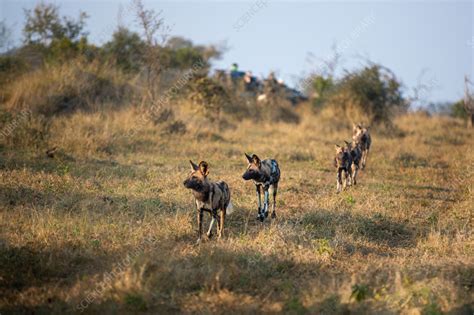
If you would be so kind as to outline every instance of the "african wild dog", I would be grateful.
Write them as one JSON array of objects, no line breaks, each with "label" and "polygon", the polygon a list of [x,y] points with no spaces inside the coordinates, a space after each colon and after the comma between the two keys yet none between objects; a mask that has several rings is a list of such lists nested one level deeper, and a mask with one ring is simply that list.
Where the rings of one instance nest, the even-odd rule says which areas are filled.
[{"label": "african wild dog", "polygon": [[337,169],[337,190],[338,194],[341,191],[343,183],[342,178],[343,171],[345,176],[344,188],[351,184],[351,169],[352,161],[351,154],[345,148],[340,146],[336,144],[335,147],[336,151],[336,155],[334,159],[334,165]]},{"label": "african wild dog", "polygon": [[366,168],[365,167],[369,151],[371,144],[371,137],[369,131],[370,127],[364,127],[363,128],[361,124],[353,124],[353,137],[354,142],[359,143],[362,151],[362,169]]},{"label": "african wild dog", "polygon": [[[268,215],[269,191],[272,191],[273,197],[272,213],[271,217],[276,219],[276,214],[275,210],[276,206],[276,198],[280,176],[280,170],[277,161],[273,159],[266,159],[261,161],[259,157],[254,154],[251,156],[245,153],[245,155],[248,161],[248,168],[242,176],[244,180],[252,180],[256,186],[257,197],[258,201],[258,213],[257,217],[262,223]],[[261,197],[261,190],[262,186],[264,193],[264,203],[262,208]]]},{"label": "african wild dog", "polygon": [[351,178],[352,184],[356,185],[357,183],[357,176],[362,156],[362,152],[361,148],[360,143],[350,142],[344,141],[346,144],[346,150],[350,153],[352,162],[351,167]]},{"label": "african wild dog", "polygon": [[191,172],[188,177],[183,183],[186,188],[191,189],[194,196],[196,205],[198,212],[198,244],[201,240],[203,215],[204,212],[209,212],[211,216],[211,222],[206,236],[211,239],[213,226],[216,220],[217,222],[217,228],[218,238],[222,238],[224,227],[224,223],[226,214],[230,214],[233,209],[230,199],[230,190],[227,184],[222,181],[216,182],[212,182],[208,179],[209,169],[208,162],[202,161],[197,165],[190,161],[191,167]]}]

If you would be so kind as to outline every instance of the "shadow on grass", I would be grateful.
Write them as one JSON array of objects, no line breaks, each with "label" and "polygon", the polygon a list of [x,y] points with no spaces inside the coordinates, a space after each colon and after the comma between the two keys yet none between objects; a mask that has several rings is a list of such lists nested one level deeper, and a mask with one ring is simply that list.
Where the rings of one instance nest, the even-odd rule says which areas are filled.
[{"label": "shadow on grass", "polygon": [[405,186],[399,185],[400,188],[406,188],[418,190],[429,190],[435,192],[455,192],[455,190],[450,188],[439,187],[426,185],[403,185]]},{"label": "shadow on grass", "polygon": [[94,158],[86,159],[77,159],[63,154],[54,158],[48,158],[45,154],[29,155],[17,154],[6,159],[0,160],[0,169],[9,170],[20,170],[27,169],[36,173],[44,172],[49,174],[62,175],[68,174],[81,179],[94,178],[98,176],[107,178],[128,179],[138,178],[145,175],[146,171],[134,165],[123,165],[112,159],[98,159]]},{"label": "shadow on grass", "polygon": [[[127,281],[132,289],[120,287],[115,291],[113,297],[108,295],[87,307],[86,313],[210,313],[254,313],[263,311],[265,305],[281,305],[283,313],[316,314],[378,313],[391,314],[381,305],[374,306],[369,294],[368,300],[361,303],[342,303],[341,298],[341,288],[350,285],[351,274],[339,271],[323,262],[301,262],[277,253],[265,254],[251,249],[228,246],[225,242],[202,243],[204,244],[183,250],[173,250],[176,245],[160,243],[157,248],[136,259],[123,279]],[[37,273],[36,285],[58,282],[70,271],[67,267],[52,270],[39,266],[37,261],[46,259],[51,253],[39,253],[16,249],[0,253],[6,257],[16,256],[25,261],[17,271],[12,270],[2,270],[2,272],[12,272],[12,277],[19,277],[24,282],[16,284],[20,288],[25,288],[33,283],[23,278]],[[73,312],[78,302],[60,300],[53,295],[41,304],[34,307],[15,305],[3,310],[7,313],[17,313],[56,314]],[[385,274],[370,289],[374,289],[392,283],[390,267],[386,270],[375,270],[371,276]],[[308,299],[308,293],[316,289],[321,291],[320,300],[312,304],[303,305],[301,301]],[[454,273],[465,275],[467,271],[457,266],[451,266]],[[61,284],[72,288],[74,276]],[[62,260],[65,267],[72,262],[62,257],[54,257]],[[2,261],[2,266],[11,264],[11,261]],[[467,306],[452,311],[466,311]],[[81,274],[73,269],[71,273],[75,276]],[[453,274],[446,274],[446,279],[451,279]],[[9,287],[18,280],[11,280]]]},{"label": "shadow on grass", "polygon": [[25,246],[19,247],[9,246],[0,242],[0,304],[0,314],[57,314],[78,313],[76,308],[79,302],[76,297],[66,301],[60,291],[75,295],[74,288],[78,281],[84,281],[80,287],[85,298],[85,290],[96,289],[96,285],[102,282],[106,273],[109,277],[112,271],[117,270],[131,254],[132,260],[138,260],[154,250],[154,243],[145,241],[142,245],[134,247],[124,247],[119,250],[106,250],[100,247],[94,248],[71,242],[60,247],[54,247],[42,249],[38,249]]},{"label": "shadow on grass", "polygon": [[[209,243],[202,243],[191,251],[181,255],[161,255],[157,253],[139,266],[146,266],[145,271],[137,267],[135,272],[147,275],[140,281],[150,287],[140,292],[135,292],[145,304],[145,310],[153,311],[163,305],[174,308],[179,312],[204,313],[223,313],[227,311],[243,313],[254,313],[260,310],[263,304],[284,301],[288,300],[288,296],[300,296],[307,289],[299,283],[309,275],[317,275],[322,283],[334,283],[333,278],[340,276],[323,269],[322,265],[316,262],[312,263],[298,263],[289,258],[285,258],[276,254],[266,255],[254,250],[229,248],[223,243]],[[125,309],[132,307],[125,298],[118,303]],[[152,296],[146,292],[153,292]],[[225,296],[220,296],[223,291]],[[243,296],[247,297],[240,301]]]},{"label": "shadow on grass", "polygon": [[[14,207],[21,206],[32,208],[38,210],[50,208],[61,211],[65,213],[71,213],[80,212],[82,208],[86,207],[90,209],[95,209],[101,212],[117,210],[126,207],[117,202],[114,205],[114,201],[111,197],[97,193],[73,192],[62,188],[52,191],[45,190],[41,191],[23,186],[16,186],[12,187],[4,187],[0,188],[0,206],[15,212]],[[117,197],[116,200],[122,200]]]},{"label": "shadow on grass", "polygon": [[403,191],[405,196],[412,199],[417,200],[425,200],[428,202],[431,200],[443,201],[448,202],[456,202],[455,196],[459,191],[455,189],[450,188],[433,186],[429,185],[405,185],[393,184],[393,186],[398,188]]},{"label": "shadow on grass", "polygon": [[[72,307],[56,295],[58,290],[71,290],[78,278],[88,277],[96,275],[98,271],[112,267],[112,259],[116,254],[102,250],[93,250],[84,248],[77,244],[71,243],[59,248],[37,249],[26,246],[18,247],[0,245],[0,297],[0,310],[1,314],[55,314],[70,313]],[[33,307],[25,305],[25,301],[40,301],[40,305]]]},{"label": "shadow on grass", "polygon": [[420,233],[420,228],[404,223],[396,221],[389,217],[378,214],[367,216],[352,213],[347,211],[341,212],[333,212],[326,210],[320,209],[302,216],[301,223],[307,231],[309,229],[314,238],[324,238],[329,239],[334,238],[336,234],[336,230],[345,234],[353,236],[356,239],[362,239],[377,244],[397,248],[405,248],[414,247],[417,242],[417,238]]},{"label": "shadow on grass", "polygon": [[[118,292],[119,299],[108,297],[88,306],[87,313],[104,312],[132,312],[152,311],[181,312],[188,311],[185,297],[199,300],[202,294],[213,294],[223,289],[235,294],[248,295],[256,298],[257,307],[252,304],[224,305],[227,301],[217,300],[196,305],[198,311],[205,311],[206,303],[222,303],[223,309],[237,307],[234,311],[245,312],[258,310],[261,299],[271,293],[270,299],[281,299],[280,294],[298,294],[298,279],[309,271],[316,272],[321,268],[318,264],[299,265],[289,259],[280,258],[275,255],[267,256],[255,251],[243,250],[236,251],[224,248],[219,245],[209,243],[205,244],[188,254],[180,255],[165,255],[158,249],[136,260],[132,265],[129,278],[137,280],[144,291]],[[15,300],[20,292],[30,287],[54,284],[71,288],[75,278],[88,273],[81,272],[81,267],[93,262],[87,256],[82,263],[74,262],[81,256],[75,255],[74,259],[67,257],[61,257],[61,253],[40,252],[25,248],[1,249],[1,261],[0,274],[4,277],[0,285],[0,290],[4,292],[9,291],[9,295],[4,300],[13,302],[2,309],[2,313],[47,314],[71,313],[76,309],[77,301],[63,301],[52,295],[34,307],[15,304]],[[51,254],[56,262],[54,268],[47,266]],[[328,273],[321,272],[322,277],[329,277]],[[133,299],[128,297],[133,293]],[[102,259],[98,256],[93,259]]]},{"label": "shadow on grass", "polygon": [[33,205],[41,202],[45,200],[45,194],[39,191],[32,189],[28,187],[20,186],[15,187],[0,187],[0,206],[7,208],[19,205]]},{"label": "shadow on grass", "polygon": [[452,198],[446,197],[444,197],[440,195],[433,195],[432,193],[428,193],[425,195],[421,194],[417,195],[417,194],[406,193],[403,195],[408,198],[414,200],[420,201],[424,201],[423,205],[430,205],[430,203],[429,202],[433,200],[437,201],[441,201],[453,203],[457,202],[457,200]]},{"label": "shadow on grass", "polygon": [[32,286],[44,285],[50,283],[55,283],[70,284],[73,279],[77,276],[95,272],[93,267],[98,262],[102,262],[108,256],[113,255],[100,250],[86,250],[77,245],[72,243],[65,248],[38,250],[26,246],[20,247],[11,247],[4,244],[0,247],[0,288],[4,290],[20,290]]}]

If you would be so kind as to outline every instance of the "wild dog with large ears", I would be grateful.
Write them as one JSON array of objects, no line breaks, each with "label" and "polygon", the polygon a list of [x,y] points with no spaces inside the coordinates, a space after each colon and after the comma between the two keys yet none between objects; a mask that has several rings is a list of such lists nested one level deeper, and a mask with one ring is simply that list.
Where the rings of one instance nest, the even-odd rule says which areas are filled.
[{"label": "wild dog with large ears", "polygon": [[357,185],[357,176],[362,156],[361,144],[360,143],[350,142],[344,140],[344,141],[346,145],[346,151],[350,153],[352,161],[351,162],[351,180],[352,184]]},{"label": "wild dog with large ears", "polygon": [[211,239],[213,225],[217,220],[217,226],[218,238],[222,238],[224,227],[224,223],[226,214],[230,214],[233,209],[230,199],[230,190],[227,184],[222,181],[216,182],[212,182],[208,180],[209,166],[207,162],[201,161],[198,166],[190,160],[191,167],[191,171],[188,177],[183,183],[185,187],[191,190],[194,196],[196,205],[198,212],[197,220],[198,222],[198,243],[201,241],[203,213],[208,211],[211,216],[211,222],[206,236]]},{"label": "wild dog with large ears", "polygon": [[[251,156],[245,153],[248,163],[247,169],[242,176],[244,180],[252,180],[256,187],[258,206],[258,213],[257,217],[262,223],[268,215],[269,191],[273,193],[272,218],[276,218],[276,198],[280,176],[280,170],[277,161],[273,159],[266,159],[262,161],[258,156],[254,154]],[[262,186],[264,193],[264,202],[262,207],[261,196],[261,192]]]},{"label": "wild dog with large ears", "polygon": [[337,170],[337,194],[342,190],[343,183],[342,176],[343,172],[345,175],[344,188],[351,184],[352,180],[351,178],[352,176],[351,171],[352,159],[350,154],[347,149],[336,144],[335,146],[336,154],[334,161],[334,165]]},{"label": "wild dog with large ears", "polygon": [[360,144],[360,146],[362,153],[361,163],[362,165],[362,169],[364,169],[367,161],[367,159],[371,145],[370,127],[363,127],[361,123],[357,124],[353,124],[353,140],[356,144]]}]

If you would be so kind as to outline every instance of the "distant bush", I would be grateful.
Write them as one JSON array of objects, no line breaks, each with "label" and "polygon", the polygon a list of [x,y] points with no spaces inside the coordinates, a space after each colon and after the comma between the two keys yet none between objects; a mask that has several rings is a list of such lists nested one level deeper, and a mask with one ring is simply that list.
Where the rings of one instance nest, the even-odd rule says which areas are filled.
[{"label": "distant bush", "polygon": [[81,54],[86,55],[98,49],[92,45],[89,45],[87,41],[87,34],[84,30],[85,26],[85,21],[88,17],[85,12],[80,12],[77,19],[66,16],[60,17],[59,10],[59,6],[52,4],[41,2],[32,10],[25,10],[25,15],[26,21],[23,30],[25,45],[28,49],[30,54],[33,53],[41,58],[50,62],[62,62],[69,59],[74,58]]},{"label": "distant bush", "polygon": [[55,40],[67,39],[75,43],[79,42],[86,34],[84,30],[86,20],[88,16],[85,12],[80,12],[79,17],[75,20],[66,16],[61,18],[59,14],[59,8],[57,5],[41,2],[32,10],[25,10],[26,20],[23,30],[25,37],[26,44],[42,44],[46,46],[50,45]]},{"label": "distant bush", "polygon": [[336,116],[347,121],[361,121],[369,124],[378,123],[390,123],[393,117],[398,113],[406,112],[408,104],[402,95],[401,88],[401,84],[395,76],[388,70],[378,65],[371,65],[347,74],[340,79],[333,83],[333,80],[314,81],[314,84],[320,87],[322,94],[324,91],[323,106],[331,109]]},{"label": "distant bush", "polygon": [[212,122],[223,119],[222,114],[224,114],[235,119],[251,119],[257,121],[263,121],[297,123],[300,121],[299,115],[295,112],[289,101],[279,98],[270,103],[264,104],[257,103],[255,99],[251,100],[241,95],[238,89],[234,89],[230,87],[225,87],[215,80],[207,77],[200,77],[191,83],[191,92],[188,97],[208,119]]},{"label": "distant bush", "polygon": [[255,118],[258,120],[273,122],[282,122],[296,124],[300,122],[300,118],[289,101],[280,99],[275,102],[267,105],[257,107],[259,112]]},{"label": "distant bush", "polygon": [[312,95],[313,103],[316,107],[323,105],[335,85],[333,78],[329,76],[327,77],[321,75],[317,75],[312,78],[312,83],[309,89],[310,95]]},{"label": "distant bush", "polygon": [[450,115],[453,117],[460,118],[466,120],[468,117],[464,104],[464,100],[460,100],[450,105]]},{"label": "distant bush", "polygon": [[[103,46],[103,54],[106,60],[114,60],[119,67],[128,72],[136,72],[142,69],[146,62],[150,62],[145,54],[150,54],[146,47],[147,43],[141,38],[139,34],[131,31],[123,27],[121,27],[113,33],[112,39]],[[186,70],[191,68],[196,64],[205,62],[205,68],[210,68],[209,59],[219,57],[220,52],[212,46],[206,46],[194,45],[191,41],[178,37],[174,37],[170,40],[170,44],[154,47],[160,56],[159,60],[153,62],[159,62],[161,66],[170,69]]]},{"label": "distant bush", "polygon": [[167,60],[167,66],[174,69],[187,69],[192,68],[192,66],[199,63],[200,65],[204,60],[205,68],[210,68],[210,60],[219,58],[222,53],[219,49],[212,45],[207,46],[194,44],[192,41],[177,36],[169,39],[161,52],[166,55],[165,60]]},{"label": "distant bush", "polygon": [[143,63],[144,46],[145,44],[137,33],[132,32],[125,28],[121,27],[112,34],[112,39],[103,46],[104,57],[110,60],[114,60],[119,67],[128,72],[134,72],[139,71]]},{"label": "distant bush", "polygon": [[229,96],[226,91],[224,87],[215,81],[209,78],[205,77],[200,77],[193,82],[191,86],[191,92],[189,96],[190,100],[196,105],[199,106],[200,111],[212,122],[218,120],[219,120],[223,108],[227,106],[230,100]]}]

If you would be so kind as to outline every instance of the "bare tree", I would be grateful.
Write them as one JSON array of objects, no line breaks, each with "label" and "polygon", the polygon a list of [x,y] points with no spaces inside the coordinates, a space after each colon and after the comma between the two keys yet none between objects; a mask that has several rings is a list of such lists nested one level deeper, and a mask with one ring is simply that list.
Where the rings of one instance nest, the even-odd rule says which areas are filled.
[{"label": "bare tree", "polygon": [[148,103],[155,106],[158,96],[158,89],[160,81],[160,77],[164,69],[164,61],[161,53],[161,49],[166,43],[170,29],[165,23],[162,15],[162,11],[157,12],[151,9],[146,9],[143,4],[142,0],[133,0],[133,4],[135,9],[136,21],[141,29],[143,37],[145,42],[144,61],[145,91],[146,98],[142,99],[142,103]]},{"label": "bare tree", "polygon": [[474,125],[474,95],[471,91],[470,93],[469,85],[473,85],[472,84],[466,74],[465,79],[465,83],[464,104],[464,108],[468,117],[468,125],[471,129]]},{"label": "bare tree", "polygon": [[9,28],[4,20],[3,20],[1,21],[0,22],[0,52],[7,51],[9,48],[11,44],[11,29]]},{"label": "bare tree", "polygon": [[425,107],[429,104],[429,98],[433,90],[439,87],[439,81],[434,77],[428,78],[430,79],[425,79],[427,72],[428,74],[428,69],[423,69],[418,76],[417,83],[412,89],[412,93],[406,97],[407,103],[414,109]]},{"label": "bare tree", "polygon": [[309,66],[312,70],[309,76],[315,76],[330,77],[334,79],[337,68],[344,62],[343,58],[342,53],[335,42],[331,47],[331,52],[323,58],[318,58],[312,53],[308,53],[306,60],[309,64]]}]

